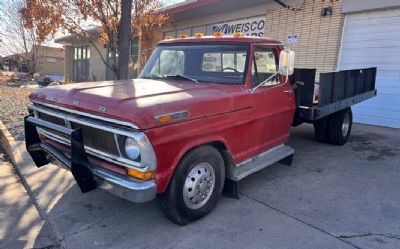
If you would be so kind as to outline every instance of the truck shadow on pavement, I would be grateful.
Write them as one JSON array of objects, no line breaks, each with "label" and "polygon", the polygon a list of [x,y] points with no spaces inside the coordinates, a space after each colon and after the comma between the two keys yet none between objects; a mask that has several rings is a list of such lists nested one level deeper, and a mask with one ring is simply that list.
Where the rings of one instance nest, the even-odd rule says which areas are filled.
[{"label": "truck shadow on pavement", "polygon": [[[242,180],[239,185],[240,200],[222,198],[216,209],[208,216],[185,227],[181,227],[171,223],[159,212],[156,201],[144,204],[133,204],[100,190],[82,195],[69,173],[53,168],[54,174],[50,175],[42,170],[38,171],[37,186],[32,188],[38,203],[46,213],[46,222],[38,237],[49,235],[49,228],[54,231],[55,243],[49,247],[74,248],[341,248],[400,248],[400,196],[397,189],[400,184],[400,150],[400,135],[397,130],[355,124],[349,143],[341,147],[314,142],[312,127],[306,125],[293,130],[289,144],[295,148],[295,157],[292,167],[276,164]],[[38,239],[37,248],[42,244]]]}]

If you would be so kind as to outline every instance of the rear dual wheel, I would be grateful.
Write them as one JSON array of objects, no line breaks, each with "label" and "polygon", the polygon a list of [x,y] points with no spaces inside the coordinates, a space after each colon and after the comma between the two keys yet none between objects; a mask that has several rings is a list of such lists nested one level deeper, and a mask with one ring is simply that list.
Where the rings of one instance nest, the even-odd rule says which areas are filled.
[{"label": "rear dual wheel", "polygon": [[161,210],[165,217],[177,224],[182,225],[186,225],[193,221],[203,217],[213,210],[222,194],[223,185],[225,176],[224,171],[224,162],[222,157],[218,150],[213,146],[205,145],[194,149],[184,156],[177,168],[165,192],[158,197]]},{"label": "rear dual wheel", "polygon": [[330,116],[318,120],[314,123],[315,135],[316,140],[320,142],[324,142],[324,143],[328,142],[335,145],[343,145],[347,142],[349,137],[351,133],[352,125],[352,120],[353,122],[351,107],[343,110],[330,115]]}]

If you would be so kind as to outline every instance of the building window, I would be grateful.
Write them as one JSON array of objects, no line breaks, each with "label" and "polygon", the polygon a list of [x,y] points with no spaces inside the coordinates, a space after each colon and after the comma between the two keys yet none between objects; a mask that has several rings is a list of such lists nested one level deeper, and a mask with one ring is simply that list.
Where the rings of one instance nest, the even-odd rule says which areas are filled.
[{"label": "building window", "polygon": [[132,57],[138,57],[139,49],[139,39],[136,37],[131,40],[131,49],[130,53]]},{"label": "building window", "polygon": [[74,50],[74,58],[73,62],[74,66],[74,81],[77,82],[81,82],[88,81],[89,79],[89,65],[90,53],[90,49],[89,45],[85,45],[83,46],[75,47]]},{"label": "building window", "polygon": [[55,63],[57,62],[57,58],[53,57],[46,57],[45,61],[46,59],[46,62]]}]

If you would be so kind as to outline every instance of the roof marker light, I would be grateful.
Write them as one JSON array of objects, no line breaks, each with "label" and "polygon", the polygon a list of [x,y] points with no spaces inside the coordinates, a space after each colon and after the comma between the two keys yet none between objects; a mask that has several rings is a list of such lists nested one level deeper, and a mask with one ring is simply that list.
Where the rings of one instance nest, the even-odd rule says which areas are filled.
[{"label": "roof marker light", "polygon": [[205,35],[202,33],[196,33],[193,35],[197,38],[203,37]]},{"label": "roof marker light", "polygon": [[242,37],[243,35],[243,33],[241,32],[234,32],[233,35],[235,38]]},{"label": "roof marker light", "polygon": [[221,32],[214,32],[214,36],[217,37],[222,37],[223,35],[223,33]]},{"label": "roof marker light", "polygon": [[175,38],[171,36],[165,36],[164,40],[170,40]]},{"label": "roof marker light", "polygon": [[188,37],[188,35],[186,34],[180,34],[179,37],[183,39]]}]

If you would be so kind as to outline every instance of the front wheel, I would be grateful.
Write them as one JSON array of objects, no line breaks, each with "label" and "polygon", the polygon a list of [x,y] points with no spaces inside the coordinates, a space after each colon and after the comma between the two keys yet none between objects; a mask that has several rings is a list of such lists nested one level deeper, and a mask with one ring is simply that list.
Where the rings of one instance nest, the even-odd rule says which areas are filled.
[{"label": "front wheel", "polygon": [[180,225],[186,225],[195,220],[202,218],[214,209],[222,193],[224,178],[224,162],[222,156],[216,148],[208,145],[204,145],[194,149],[184,156],[177,168],[172,178],[166,191],[158,197],[161,210],[166,217],[173,222]]}]

